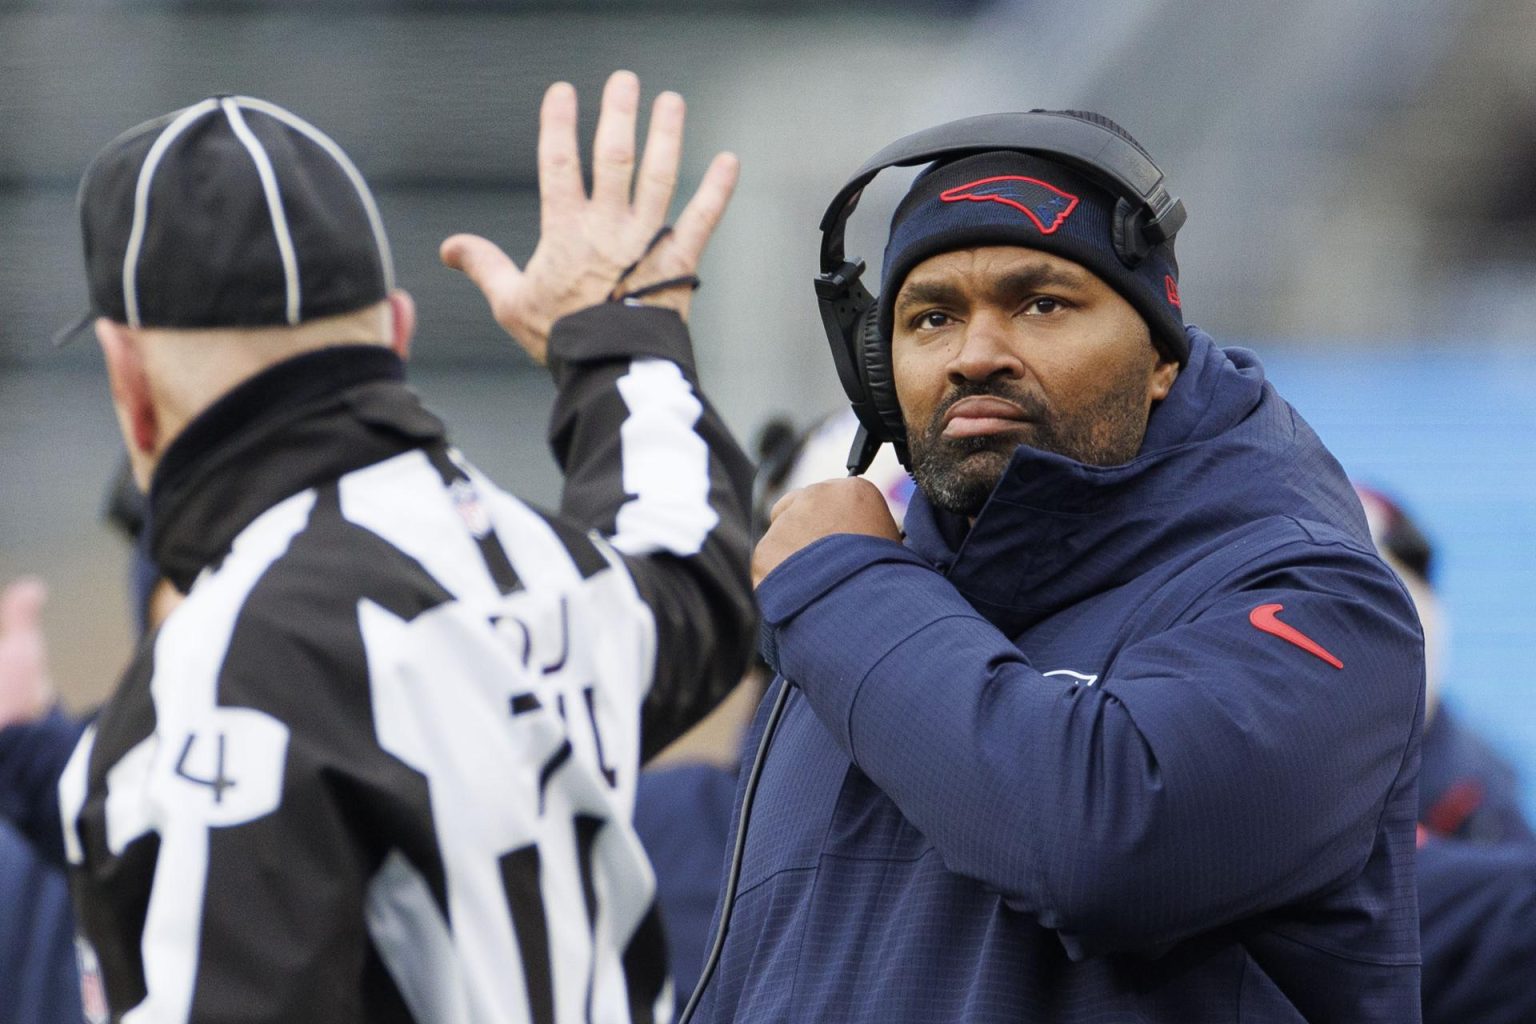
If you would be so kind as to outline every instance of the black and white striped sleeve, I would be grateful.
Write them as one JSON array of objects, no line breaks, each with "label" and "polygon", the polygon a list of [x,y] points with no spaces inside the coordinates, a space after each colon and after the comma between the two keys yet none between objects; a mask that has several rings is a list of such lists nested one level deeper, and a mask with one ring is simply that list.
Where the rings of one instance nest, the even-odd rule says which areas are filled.
[{"label": "black and white striped sleeve", "polygon": [[566,479],[561,506],[563,517],[603,534],[622,555],[656,621],[657,638],[654,680],[642,711],[642,759],[649,758],[706,713],[737,682],[749,656],[755,615],[749,576],[751,464],[699,388],[689,336],[681,319],[670,310],[608,303],[559,320],[552,331],[549,362],[559,388],[551,420],[550,444]]}]

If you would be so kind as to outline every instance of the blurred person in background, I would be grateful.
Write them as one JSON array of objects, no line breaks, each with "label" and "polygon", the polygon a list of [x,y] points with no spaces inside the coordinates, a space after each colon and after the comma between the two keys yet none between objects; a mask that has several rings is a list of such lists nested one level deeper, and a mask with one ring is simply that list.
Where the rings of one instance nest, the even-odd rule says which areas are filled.
[{"label": "blurred person in background", "polygon": [[1520,806],[1520,792],[1514,768],[1484,740],[1464,725],[1441,699],[1441,680],[1449,630],[1443,608],[1434,587],[1435,552],[1427,536],[1398,500],[1379,490],[1356,483],[1376,547],[1403,581],[1415,603],[1425,636],[1426,666],[1426,702],[1419,789],[1419,821],[1432,835],[1479,841],[1529,840],[1534,837]]},{"label": "blurred person in background", "polygon": [[[0,994],[0,1024],[81,1020],[83,1002],[88,1020],[102,1019],[106,1010],[98,971],[88,956],[83,988],[76,954],[74,912],[69,898],[57,805],[59,776],[93,715],[68,714],[57,700],[49,674],[41,612],[47,593],[42,581],[23,578],[0,590],[0,890]],[[144,548],[145,500],[126,462],[108,487],[105,509],[108,522],[123,534],[131,549],[128,588],[131,609],[141,638],[154,630],[182,597],[161,575]]]},{"label": "blurred person in background", "polygon": [[49,677],[41,620],[46,591],[40,581],[26,578],[0,589],[0,1024],[57,1024],[82,1020],[80,985],[76,969],[73,916],[63,865],[56,807],[56,780],[81,728],[58,707]]},{"label": "blurred person in background", "polygon": [[[859,479],[820,483],[781,498],[753,557],[765,656],[779,675],[747,740],[771,735],[755,790],[742,786],[745,854],[720,910],[725,946],[695,1008],[702,1021],[978,1021],[1409,1024],[1420,1017],[1413,860],[1424,649],[1409,595],[1375,552],[1359,503],[1340,465],[1267,381],[1256,357],[1184,325],[1172,240],[1184,216],[1144,149],[1096,113],[1032,112],[959,121],[893,143],[852,178],[825,213],[819,295],[839,373],[872,440],[893,442],[918,483],[901,534],[876,488]],[[927,163],[892,216],[877,299],[855,289],[862,266],[842,253],[842,227],[868,178],[894,163]]]},{"label": "blurred person in background", "polygon": [[1485,742],[1458,720],[1440,693],[1448,627],[1434,584],[1437,557],[1428,536],[1395,496],[1357,482],[1355,486],[1378,550],[1403,581],[1415,603],[1424,632],[1426,655],[1426,714],[1419,785],[1420,840],[1417,863],[1423,965],[1422,990],[1424,1024],[1524,1024],[1536,1016],[1536,858],[1536,844],[1520,806],[1514,769]]},{"label": "blurred person in background", "polygon": [[[539,144],[543,228],[538,249],[522,271],[486,239],[458,235],[443,244],[443,259],[478,284],[498,321],[538,362],[550,361],[558,387],[551,442],[567,477],[562,516],[541,514],[495,488],[445,443],[443,428],[399,382],[413,322],[409,299],[390,285],[388,249],[365,185],[335,144],[292,114],[249,97],[215,97],[121,135],[93,164],[80,191],[95,320],[135,476],[150,489],[152,561],[188,597],[150,639],[69,762],[59,787],[84,932],[98,957],[114,1017],[153,1020],[651,1019],[669,1007],[649,869],[628,824],[637,764],[705,712],[738,674],[752,617],[745,571],[750,469],[697,389],[685,321],[697,260],[734,186],[735,160],[718,157],[673,230],[661,228],[676,174],[684,111],[675,94],[658,96],[632,199],[638,82],[618,72],[603,93],[590,200],[580,183],[574,90],[560,83],[545,96]],[[168,261],[167,245],[198,257]]]}]

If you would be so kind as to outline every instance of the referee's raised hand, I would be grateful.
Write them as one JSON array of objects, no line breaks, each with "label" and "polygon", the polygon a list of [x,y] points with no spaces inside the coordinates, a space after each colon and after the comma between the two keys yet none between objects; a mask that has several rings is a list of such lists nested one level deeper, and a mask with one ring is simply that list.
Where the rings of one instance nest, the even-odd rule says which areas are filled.
[{"label": "referee's raised hand", "polygon": [[620,296],[642,293],[635,301],[672,309],[687,319],[698,261],[734,190],[740,168],[734,154],[717,154],[673,228],[663,231],[677,180],[685,113],[684,99],[674,92],[661,92],[654,101],[644,150],[636,166],[635,139],[640,86],[633,72],[617,71],[606,82],[594,140],[591,196],[584,190],[577,139],[577,96],[569,82],[550,86],[541,106],[538,157],[542,233],[533,254],[521,269],[497,244],[477,235],[457,234],[443,241],[439,254],[445,264],[466,274],[484,293],[496,321],[538,362],[544,363],[550,329],[559,318]]}]

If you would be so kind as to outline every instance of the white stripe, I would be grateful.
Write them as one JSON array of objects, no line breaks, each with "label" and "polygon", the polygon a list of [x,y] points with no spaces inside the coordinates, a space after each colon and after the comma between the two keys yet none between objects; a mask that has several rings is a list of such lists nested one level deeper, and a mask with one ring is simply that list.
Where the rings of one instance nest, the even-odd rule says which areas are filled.
[{"label": "white stripe", "polygon": [[286,320],[291,325],[299,324],[301,300],[298,266],[275,172],[265,149],[249,128],[235,103],[226,97],[220,104],[235,134],[250,154],[255,164],[262,184],[283,266],[286,294]]},{"label": "white stripe", "polygon": [[233,98],[235,103],[242,108],[262,112],[279,120],[305,135],[322,148],[343,170],[355,188],[367,214],[374,236],[385,280],[385,290],[394,290],[395,283],[391,252],[380,215],[371,192],[361,174],[346,154],[332,139],[317,128],[288,111],[271,103],[251,97],[238,96]]},{"label": "white stripe", "polygon": [[217,109],[217,101],[209,99],[187,108],[168,124],[150,148],[140,172],[136,187],[134,217],[124,258],[123,275],[123,287],[127,320],[129,327],[137,328],[141,326],[136,285],[137,265],[142,247],[148,212],[148,197],[153,177],[165,152],[173,141],[198,118]]},{"label": "white stripe", "polygon": [[107,848],[113,856],[119,856],[129,844],[154,829],[151,802],[144,798],[151,785],[151,776],[159,743],[153,735],[139,742],[108,771],[106,778],[105,820]]},{"label": "white stripe", "polygon": [[466,994],[459,976],[452,936],[423,876],[398,850],[391,851],[368,886],[364,913],[369,935],[398,986],[414,1020],[421,1024],[451,1024],[472,1019]]},{"label": "white stripe", "polygon": [[67,862],[73,865],[83,864],[83,847],[78,828],[78,820],[86,801],[88,788],[88,767],[96,736],[96,728],[94,724],[87,728],[76,746],[61,775],[58,785],[58,793]]},{"label": "white stripe", "polygon": [[664,359],[637,359],[616,385],[630,413],[620,428],[623,491],[634,496],[618,510],[613,546],[626,554],[641,555],[663,550],[682,557],[697,554],[720,518],[709,502],[709,450],[703,438],[693,429],[704,409],[678,365]]}]

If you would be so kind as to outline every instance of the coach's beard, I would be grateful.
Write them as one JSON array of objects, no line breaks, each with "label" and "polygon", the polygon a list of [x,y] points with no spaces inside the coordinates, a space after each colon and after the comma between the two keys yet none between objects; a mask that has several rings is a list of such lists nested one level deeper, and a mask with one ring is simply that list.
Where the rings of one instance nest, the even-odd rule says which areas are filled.
[{"label": "coach's beard", "polygon": [[[945,398],[922,431],[907,430],[913,479],[931,503],[948,511],[973,518],[980,512],[1020,445],[1054,453],[1091,466],[1112,466],[1126,463],[1138,453],[1146,430],[1145,372],[1128,375],[1092,404],[1068,414],[1052,409],[1043,398],[1003,381],[963,383]],[[946,412],[964,398],[995,395],[1021,408],[1023,414],[1017,428],[986,436],[951,439],[943,437]]]}]

